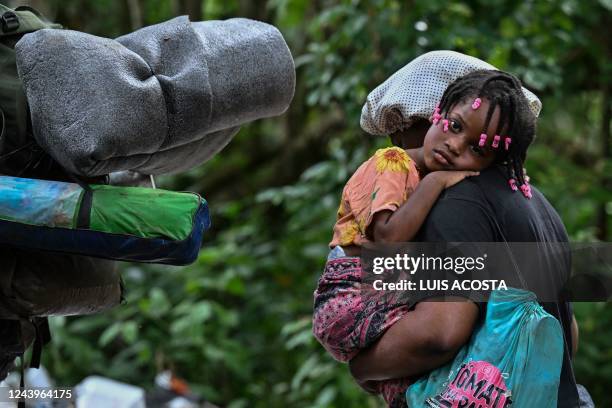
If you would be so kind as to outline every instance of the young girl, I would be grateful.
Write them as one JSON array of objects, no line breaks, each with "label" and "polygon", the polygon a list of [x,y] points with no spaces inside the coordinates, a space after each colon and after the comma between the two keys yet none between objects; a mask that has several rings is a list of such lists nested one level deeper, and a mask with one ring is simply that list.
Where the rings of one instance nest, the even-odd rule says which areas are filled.
[{"label": "young girl", "polygon": [[[431,208],[443,190],[492,165],[498,165],[507,173],[509,188],[531,198],[531,192],[523,171],[527,148],[535,136],[535,118],[524,95],[519,80],[510,74],[495,70],[478,70],[459,78],[448,86],[430,119],[431,123],[421,147],[406,150],[396,147],[378,150],[374,156],[360,166],[344,188],[331,243],[332,251],[315,293],[315,309],[313,323],[313,334],[337,360],[346,362],[373,343],[392,325],[409,312],[407,305],[394,305],[361,297],[361,279],[360,248],[366,242],[400,242],[413,240]],[[405,406],[404,392],[409,384],[408,379],[382,381],[378,389],[390,406]],[[392,141],[404,144],[403,139],[392,136]]]}]

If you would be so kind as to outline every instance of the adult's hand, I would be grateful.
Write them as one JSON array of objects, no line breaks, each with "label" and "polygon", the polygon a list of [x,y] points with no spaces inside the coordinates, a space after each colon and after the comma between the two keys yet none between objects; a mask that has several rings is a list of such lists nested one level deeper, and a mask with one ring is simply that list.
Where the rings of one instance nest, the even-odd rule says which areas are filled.
[{"label": "adult's hand", "polygon": [[381,338],[371,347],[361,352],[349,362],[349,367],[353,376],[359,384],[372,380],[381,380],[422,375],[452,360],[460,348],[469,340],[478,318],[478,309],[475,303],[457,298],[452,302],[436,302],[430,301],[418,303],[414,310],[389,328]]}]

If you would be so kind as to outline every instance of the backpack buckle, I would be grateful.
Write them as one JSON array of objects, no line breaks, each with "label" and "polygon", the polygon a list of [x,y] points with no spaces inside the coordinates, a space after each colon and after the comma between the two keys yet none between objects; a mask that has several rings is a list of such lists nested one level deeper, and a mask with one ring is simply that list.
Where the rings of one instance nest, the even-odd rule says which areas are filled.
[{"label": "backpack buckle", "polygon": [[19,28],[20,25],[18,16],[14,12],[10,11],[5,11],[0,18],[1,27],[4,33],[15,31]]}]

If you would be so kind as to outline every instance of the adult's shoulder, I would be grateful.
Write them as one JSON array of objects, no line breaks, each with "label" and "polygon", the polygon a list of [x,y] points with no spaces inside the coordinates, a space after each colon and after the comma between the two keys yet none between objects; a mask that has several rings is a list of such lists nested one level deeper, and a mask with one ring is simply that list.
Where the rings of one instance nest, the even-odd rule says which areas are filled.
[{"label": "adult's shoulder", "polygon": [[527,200],[520,191],[514,191],[509,188],[507,179],[500,169],[493,167],[482,172],[479,176],[468,178],[445,191],[433,208],[422,230],[424,240],[450,241],[467,242],[503,241],[514,242],[567,242],[567,234],[560,217],[553,207],[538,189],[532,185],[533,198]]}]

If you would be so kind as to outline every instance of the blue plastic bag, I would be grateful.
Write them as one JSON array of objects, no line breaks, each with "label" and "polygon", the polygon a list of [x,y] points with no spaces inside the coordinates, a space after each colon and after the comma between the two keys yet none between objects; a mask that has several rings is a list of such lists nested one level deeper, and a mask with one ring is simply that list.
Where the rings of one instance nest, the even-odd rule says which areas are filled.
[{"label": "blue plastic bag", "polygon": [[486,318],[483,324],[476,330],[469,343],[460,350],[452,363],[432,371],[429,375],[421,378],[407,389],[406,396],[409,408],[432,407],[457,408],[556,407],[563,353],[563,334],[560,322],[538,305],[535,294],[521,289],[510,288],[492,292],[487,308]]}]

